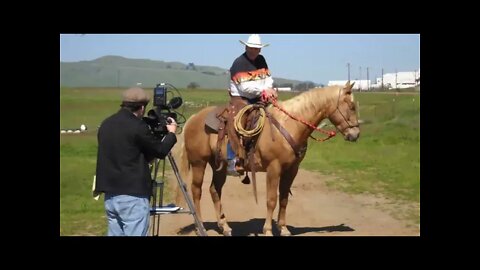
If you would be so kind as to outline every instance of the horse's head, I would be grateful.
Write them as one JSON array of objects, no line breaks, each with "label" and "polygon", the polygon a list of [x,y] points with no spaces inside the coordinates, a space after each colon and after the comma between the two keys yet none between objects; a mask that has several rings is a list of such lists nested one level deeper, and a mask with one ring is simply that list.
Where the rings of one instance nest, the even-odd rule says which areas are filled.
[{"label": "horse's head", "polygon": [[357,117],[356,108],[353,95],[352,90],[354,83],[352,84],[348,81],[344,88],[339,88],[337,100],[334,103],[334,107],[330,114],[328,118],[333,125],[341,132],[345,140],[352,141],[352,142],[357,140],[360,134],[360,130],[358,121]]}]

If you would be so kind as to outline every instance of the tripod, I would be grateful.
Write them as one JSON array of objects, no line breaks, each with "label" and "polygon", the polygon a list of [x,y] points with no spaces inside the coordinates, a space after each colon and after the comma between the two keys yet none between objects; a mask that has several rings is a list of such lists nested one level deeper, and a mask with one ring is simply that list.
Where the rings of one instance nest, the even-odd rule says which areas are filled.
[{"label": "tripod", "polygon": [[[208,236],[202,222],[199,219],[192,201],[188,193],[186,185],[182,179],[179,172],[174,158],[170,152],[169,152],[167,156],[176,177],[179,186],[188,205],[189,210],[184,210],[183,208],[170,204],[166,206],[163,205],[163,200],[165,164],[165,159],[154,159],[154,176],[152,182],[153,191],[152,194],[152,206],[150,210],[150,215],[153,216],[152,227],[152,236],[159,236],[160,220],[160,216],[164,214],[192,214],[194,218],[197,230],[200,236]],[[159,182],[156,180],[160,161],[163,161],[162,177]]]}]

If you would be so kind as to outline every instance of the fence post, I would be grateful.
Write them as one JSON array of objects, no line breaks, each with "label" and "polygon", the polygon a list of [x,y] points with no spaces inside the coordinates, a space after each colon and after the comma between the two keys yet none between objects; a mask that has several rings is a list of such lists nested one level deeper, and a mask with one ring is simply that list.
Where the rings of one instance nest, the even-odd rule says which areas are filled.
[{"label": "fence post", "polygon": [[360,107],[358,99],[357,102],[357,107],[358,117],[358,121],[360,118]]},{"label": "fence post", "polygon": [[395,102],[396,104],[395,99],[394,97],[393,99],[392,114],[392,116],[393,114],[392,119],[395,118]]}]

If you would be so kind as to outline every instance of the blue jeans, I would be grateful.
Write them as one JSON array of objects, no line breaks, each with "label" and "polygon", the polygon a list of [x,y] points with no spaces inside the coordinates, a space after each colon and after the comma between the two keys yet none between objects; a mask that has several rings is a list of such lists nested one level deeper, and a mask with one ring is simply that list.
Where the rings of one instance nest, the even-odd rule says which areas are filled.
[{"label": "blue jeans", "polygon": [[235,153],[232,148],[230,143],[230,139],[227,143],[227,160],[231,160],[235,159]]},{"label": "blue jeans", "polygon": [[106,193],[104,202],[108,223],[108,236],[147,236],[149,226],[150,210],[149,197],[143,197],[127,195],[119,195]]}]

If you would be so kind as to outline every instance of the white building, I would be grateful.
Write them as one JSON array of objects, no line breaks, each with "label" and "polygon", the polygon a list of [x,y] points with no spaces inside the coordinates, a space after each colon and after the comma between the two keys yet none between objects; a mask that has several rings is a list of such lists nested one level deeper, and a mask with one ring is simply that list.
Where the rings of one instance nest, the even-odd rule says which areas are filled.
[{"label": "white building", "polygon": [[[403,88],[416,87],[419,83],[420,73],[420,69],[417,71],[412,71],[392,73],[387,73],[383,75],[383,86],[388,89]],[[375,87],[381,88],[382,82],[382,77],[376,79],[376,83]]]},{"label": "white building", "polygon": [[[414,87],[420,84],[420,69],[417,71],[411,71],[392,73],[387,73],[383,75],[383,86],[385,89],[406,88]],[[373,83],[369,80],[350,80],[351,83],[355,82],[355,85],[353,87],[354,90],[359,90],[364,91],[382,87],[382,77],[376,78],[376,83]],[[328,86],[337,85],[344,86],[348,80],[333,80],[328,82]]]},{"label": "white building", "polygon": [[274,89],[278,90],[276,91],[292,91],[291,87],[278,87]]}]

